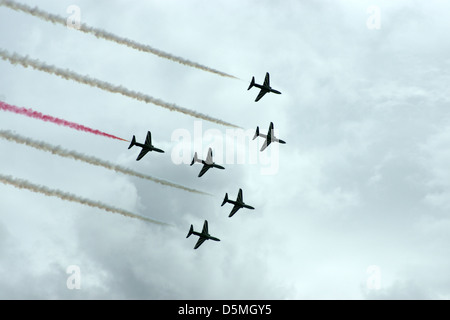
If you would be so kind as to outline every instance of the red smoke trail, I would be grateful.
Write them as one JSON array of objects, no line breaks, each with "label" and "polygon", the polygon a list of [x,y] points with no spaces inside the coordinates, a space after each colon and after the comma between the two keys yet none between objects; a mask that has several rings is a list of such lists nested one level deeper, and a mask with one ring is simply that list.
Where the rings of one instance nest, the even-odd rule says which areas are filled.
[{"label": "red smoke trail", "polygon": [[62,119],[43,114],[34,110],[15,106],[7,104],[1,101],[0,102],[0,110],[8,111],[27,116],[32,118],[39,119],[45,121],[72,128],[81,131],[83,131],[99,135],[124,141],[129,141],[113,135],[102,132],[98,130],[92,129],[76,123],[67,121]]}]

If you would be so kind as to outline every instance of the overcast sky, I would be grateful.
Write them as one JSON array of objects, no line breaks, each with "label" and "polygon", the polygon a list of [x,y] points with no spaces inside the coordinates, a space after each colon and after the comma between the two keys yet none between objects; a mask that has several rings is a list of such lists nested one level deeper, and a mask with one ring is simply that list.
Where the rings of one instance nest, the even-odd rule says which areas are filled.
[{"label": "overcast sky", "polygon": [[[251,135],[237,148],[246,155],[243,164],[219,156],[230,151],[231,129],[179,113],[0,60],[0,100],[88,126],[129,140],[134,134],[141,143],[150,129],[154,145],[167,151],[163,154],[150,153],[137,163],[138,148],[128,149],[128,142],[98,136],[0,110],[0,129],[115,163],[139,172],[213,194],[205,196],[139,179],[0,139],[0,173],[84,197],[170,224],[161,226],[6,185],[0,184],[0,299],[450,299],[450,216],[450,115],[449,108],[450,46],[448,39],[450,3],[446,1],[325,1],[152,1],[24,0],[20,1],[66,18],[68,6],[76,5],[80,10],[82,22],[232,75],[239,79],[223,77],[145,53],[0,6],[0,48],[118,85],[238,125]],[[200,164],[175,164],[173,150],[187,150],[190,158],[196,150],[203,159],[210,144],[225,170],[212,169],[199,179]],[[284,145],[272,144],[259,158],[262,139],[250,140],[257,125],[264,134],[272,120]],[[255,104],[258,88],[246,91],[252,76],[261,84],[267,71],[271,74],[271,85],[283,94],[268,94]],[[207,218],[210,232],[222,242],[207,241],[195,251],[196,236],[185,239],[191,223],[198,232]],[[234,200],[240,187],[244,192],[244,200],[256,210],[242,209],[228,219],[232,205],[219,206],[226,192]],[[68,266],[78,266],[80,273],[80,289],[68,289]],[[251,152],[259,156],[255,164],[248,157]],[[187,132],[191,139],[174,139]]]}]

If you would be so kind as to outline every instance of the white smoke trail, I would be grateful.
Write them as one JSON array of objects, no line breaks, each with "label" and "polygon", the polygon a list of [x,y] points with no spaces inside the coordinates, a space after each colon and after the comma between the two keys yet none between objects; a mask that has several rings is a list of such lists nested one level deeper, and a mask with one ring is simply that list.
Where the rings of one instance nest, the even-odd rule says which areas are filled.
[{"label": "white smoke trail", "polygon": [[26,56],[22,56],[15,53],[11,54],[4,50],[0,50],[0,57],[4,60],[9,62],[12,64],[19,64],[26,68],[27,67],[31,67],[34,69],[56,75],[67,80],[71,80],[101,89],[112,93],[116,93],[141,101],[153,104],[174,111],[180,112],[187,115],[215,123],[234,128],[240,128],[237,126],[226,122],[188,109],[175,105],[177,104],[168,103],[145,94],[127,89],[122,86],[114,85],[110,83],[86,76],[81,75],[67,69],[63,69],[50,65],[45,64],[38,60],[30,59]]},{"label": "white smoke trail", "polygon": [[13,178],[13,177],[0,174],[0,182],[6,184],[11,185],[17,188],[24,189],[34,192],[43,194],[47,196],[53,196],[65,200],[101,209],[109,212],[116,213],[120,214],[124,216],[138,219],[156,224],[163,225],[168,225],[165,223],[145,217],[140,216],[122,209],[117,208],[104,204],[100,202],[91,200],[58,190],[34,184],[22,179]]},{"label": "white smoke trail", "polygon": [[[114,42],[118,44],[125,45],[129,47],[143,52],[150,53],[162,58],[168,59],[175,62],[219,75],[225,77],[238,79],[231,75],[188,60],[162,51],[126,38],[118,36],[104,30],[92,27],[82,23],[78,29],[78,30],[88,34],[92,34],[98,38],[100,38]],[[21,11],[52,23],[59,24],[66,26],[68,22],[63,17],[40,10],[36,7],[33,8],[29,6],[12,1],[6,0],[0,0],[0,4],[16,11]]]},{"label": "white smoke trail", "polygon": [[92,165],[104,167],[104,168],[132,176],[134,176],[152,181],[164,185],[199,194],[210,195],[210,194],[180,185],[167,181],[142,174],[121,166],[113,164],[107,161],[102,160],[95,157],[85,155],[77,152],[64,149],[58,146],[53,146],[44,142],[39,142],[13,133],[8,130],[0,130],[0,138],[29,146],[39,150],[45,151],[63,157],[70,158],[88,163]]}]

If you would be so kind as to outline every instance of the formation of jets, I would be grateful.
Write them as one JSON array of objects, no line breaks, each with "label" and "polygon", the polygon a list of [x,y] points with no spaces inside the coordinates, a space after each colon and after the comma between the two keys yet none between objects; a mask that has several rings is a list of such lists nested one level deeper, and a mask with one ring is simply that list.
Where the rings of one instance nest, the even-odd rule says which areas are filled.
[{"label": "formation of jets", "polygon": [[[136,160],[137,161],[141,160],[148,152],[153,151],[161,153],[164,153],[164,151],[152,145],[151,131],[148,131],[144,144],[136,142],[136,139],[134,135],[128,149],[131,149],[134,145],[142,148]],[[212,149],[209,147],[206,160],[202,160],[198,158],[197,152],[195,152],[190,166],[197,162],[203,164],[203,166],[198,175],[198,177],[202,177],[210,168],[225,169],[224,167],[213,162],[213,156]],[[235,201],[228,198],[228,194],[227,192],[221,205],[222,207],[227,203],[233,204],[233,207],[228,217],[232,217],[239,209],[244,208],[254,210],[255,208],[243,202],[243,193],[242,189],[239,189],[237,197]],[[199,238],[194,247],[196,249],[207,240],[219,241],[221,240],[210,235],[208,231],[208,221],[205,219],[203,226],[202,232],[195,232],[192,223],[186,238],[188,238],[192,235],[198,236]],[[264,82],[262,85],[255,83],[255,77],[252,77],[248,90],[255,86],[261,90],[255,100],[255,102],[259,101],[265,94],[271,92],[277,94],[282,94],[270,86],[270,77],[267,71]],[[274,125],[271,121],[267,135],[261,134],[259,132],[259,125],[257,128],[253,140],[260,136],[265,139],[264,143],[260,151],[264,151],[272,142],[277,142],[285,145],[286,142],[275,137],[274,132]]]}]

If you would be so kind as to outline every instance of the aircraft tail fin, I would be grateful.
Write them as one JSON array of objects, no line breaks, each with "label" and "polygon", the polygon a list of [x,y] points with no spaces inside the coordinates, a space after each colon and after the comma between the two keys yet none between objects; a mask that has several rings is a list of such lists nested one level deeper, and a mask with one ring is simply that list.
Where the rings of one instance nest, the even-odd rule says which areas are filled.
[{"label": "aircraft tail fin", "polygon": [[189,231],[186,238],[187,238],[191,235],[192,235],[194,230],[193,229],[193,225],[191,224]]},{"label": "aircraft tail fin", "polygon": [[192,166],[194,163],[198,161],[197,151],[196,153],[195,151],[194,156],[190,165]]},{"label": "aircraft tail fin", "polygon": [[253,138],[253,140],[256,139],[257,136],[258,138],[259,134],[259,126],[257,126],[255,134]]},{"label": "aircraft tail fin", "polygon": [[228,195],[227,192],[221,205],[222,206],[224,206],[228,201]]},{"label": "aircraft tail fin", "polygon": [[248,90],[249,90],[253,87],[255,83],[255,79],[254,76],[253,76],[250,84],[248,88]]},{"label": "aircraft tail fin", "polygon": [[136,142],[135,136],[134,134],[131,142],[128,148],[129,149],[134,146]]}]

